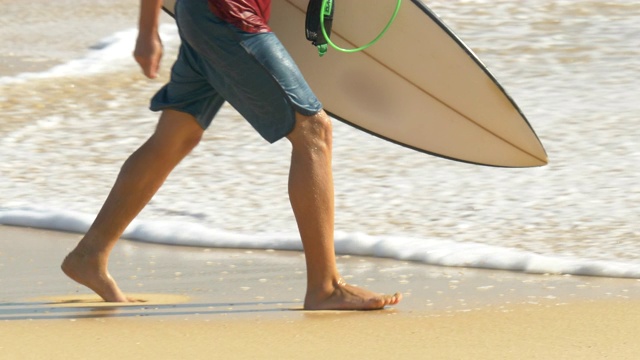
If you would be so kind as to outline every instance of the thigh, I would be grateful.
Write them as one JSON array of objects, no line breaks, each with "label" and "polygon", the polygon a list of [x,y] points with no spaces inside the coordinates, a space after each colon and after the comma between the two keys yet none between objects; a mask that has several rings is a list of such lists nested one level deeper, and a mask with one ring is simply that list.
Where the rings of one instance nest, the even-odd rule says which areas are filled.
[{"label": "thigh", "polygon": [[219,19],[208,10],[206,2],[192,1],[182,1],[177,16],[178,22],[183,40],[199,57],[197,62],[199,69],[214,89],[226,100],[239,111],[266,140],[273,142],[285,136],[292,130],[295,123],[295,111],[308,116],[317,113],[322,106],[307,84],[293,60],[273,33],[246,33]]},{"label": "thigh", "polygon": [[169,109],[177,110],[192,115],[202,129],[207,129],[216,114],[225,101],[223,97],[216,90],[207,80],[198,69],[197,55],[188,45],[183,43],[180,48],[178,56],[172,68],[170,81],[157,92],[152,98],[150,108],[154,111],[159,111]]}]

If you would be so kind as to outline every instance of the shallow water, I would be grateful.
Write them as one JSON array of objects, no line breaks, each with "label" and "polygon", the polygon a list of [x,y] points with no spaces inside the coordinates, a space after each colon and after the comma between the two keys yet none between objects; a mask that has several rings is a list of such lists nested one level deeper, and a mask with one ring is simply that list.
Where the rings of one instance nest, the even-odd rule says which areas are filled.
[{"label": "shallow water", "polygon": [[[425,240],[438,239],[463,246],[475,243],[575,259],[595,259],[626,262],[640,267],[640,136],[638,75],[640,71],[640,4],[633,1],[434,1],[426,3],[476,52],[520,106],[548,150],[550,165],[535,169],[498,169],[474,166],[435,158],[390,144],[335,122],[336,229],[351,234],[364,233],[380,237],[391,235]],[[164,18],[163,36],[166,50],[163,77],[157,81],[145,80],[130,57],[135,36],[137,1],[62,1],[57,9],[41,10],[44,0],[25,4],[0,0],[5,10],[0,16],[4,36],[0,39],[0,108],[4,117],[0,125],[0,212],[21,208],[70,210],[86,214],[96,214],[123,161],[152,131],[158,116],[147,110],[148,99],[165,81],[178,42],[170,18]],[[266,234],[296,232],[287,197],[289,146],[284,141],[268,146],[231,107],[225,107],[195,152],[181,164],[139,218],[147,220],[173,221],[251,235],[258,246]],[[36,71],[37,75],[15,75],[23,71]],[[15,24],[15,18],[27,18],[25,23]],[[78,4],[71,16],[67,6]]]}]

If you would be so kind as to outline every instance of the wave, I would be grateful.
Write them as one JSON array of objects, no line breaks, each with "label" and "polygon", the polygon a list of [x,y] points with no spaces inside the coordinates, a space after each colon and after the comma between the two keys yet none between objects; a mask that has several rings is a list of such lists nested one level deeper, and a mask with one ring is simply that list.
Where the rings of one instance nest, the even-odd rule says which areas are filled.
[{"label": "wave", "polygon": [[[344,255],[365,256],[417,262],[432,265],[454,267],[467,267],[514,271],[538,274],[559,274],[629,278],[640,278],[640,265],[626,262],[603,261],[543,255],[516,249],[469,242],[462,243],[443,239],[428,239],[394,236],[374,236],[361,233],[337,232],[335,238],[336,253]],[[242,234],[216,229],[212,229],[195,223],[140,220],[134,220],[122,237],[131,240],[157,244],[202,247],[287,250],[303,250],[298,234],[273,233],[269,234]],[[79,233],[86,232],[95,216],[72,211],[53,209],[22,208],[20,209],[0,209],[0,224]]]},{"label": "wave", "polygon": [[[134,62],[132,56],[137,35],[137,29],[133,28],[126,30],[120,31],[102,39],[90,47],[86,55],[80,58],[71,60],[67,62],[53,67],[43,72],[35,72],[23,73],[12,76],[0,77],[0,85],[23,83],[32,80],[67,77],[92,75],[104,73],[115,72],[125,68],[133,66]],[[175,43],[178,39],[176,24],[162,24],[159,31],[164,44],[170,44]]]}]

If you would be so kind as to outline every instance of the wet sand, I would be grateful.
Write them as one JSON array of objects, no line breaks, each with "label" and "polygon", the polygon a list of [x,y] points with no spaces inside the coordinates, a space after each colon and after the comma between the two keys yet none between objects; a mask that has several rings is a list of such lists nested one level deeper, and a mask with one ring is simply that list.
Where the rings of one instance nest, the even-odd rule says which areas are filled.
[{"label": "wet sand", "polygon": [[640,349],[636,336],[640,319],[640,280],[523,274],[475,269],[435,267],[383,259],[339,257],[340,271],[352,283],[385,292],[401,291],[405,295],[403,303],[382,311],[364,312],[309,312],[301,310],[305,284],[304,262],[301,254],[296,252],[256,251],[174,247],[121,241],[113,253],[110,269],[125,292],[145,302],[123,305],[104,303],[85,289],[65,278],[58,268],[60,260],[78,241],[80,235],[14,227],[0,225],[0,351],[12,358],[30,359],[107,358],[274,358],[283,359],[358,358],[519,359],[536,358],[559,359],[635,358]]}]

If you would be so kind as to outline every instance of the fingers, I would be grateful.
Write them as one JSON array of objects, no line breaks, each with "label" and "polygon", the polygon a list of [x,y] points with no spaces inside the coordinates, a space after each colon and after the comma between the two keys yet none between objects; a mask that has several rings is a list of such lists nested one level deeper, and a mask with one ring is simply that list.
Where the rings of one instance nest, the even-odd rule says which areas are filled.
[{"label": "fingers", "polygon": [[135,60],[136,60],[145,76],[151,79],[157,79],[160,66],[160,56],[150,56],[152,57],[144,56],[135,56]]}]

